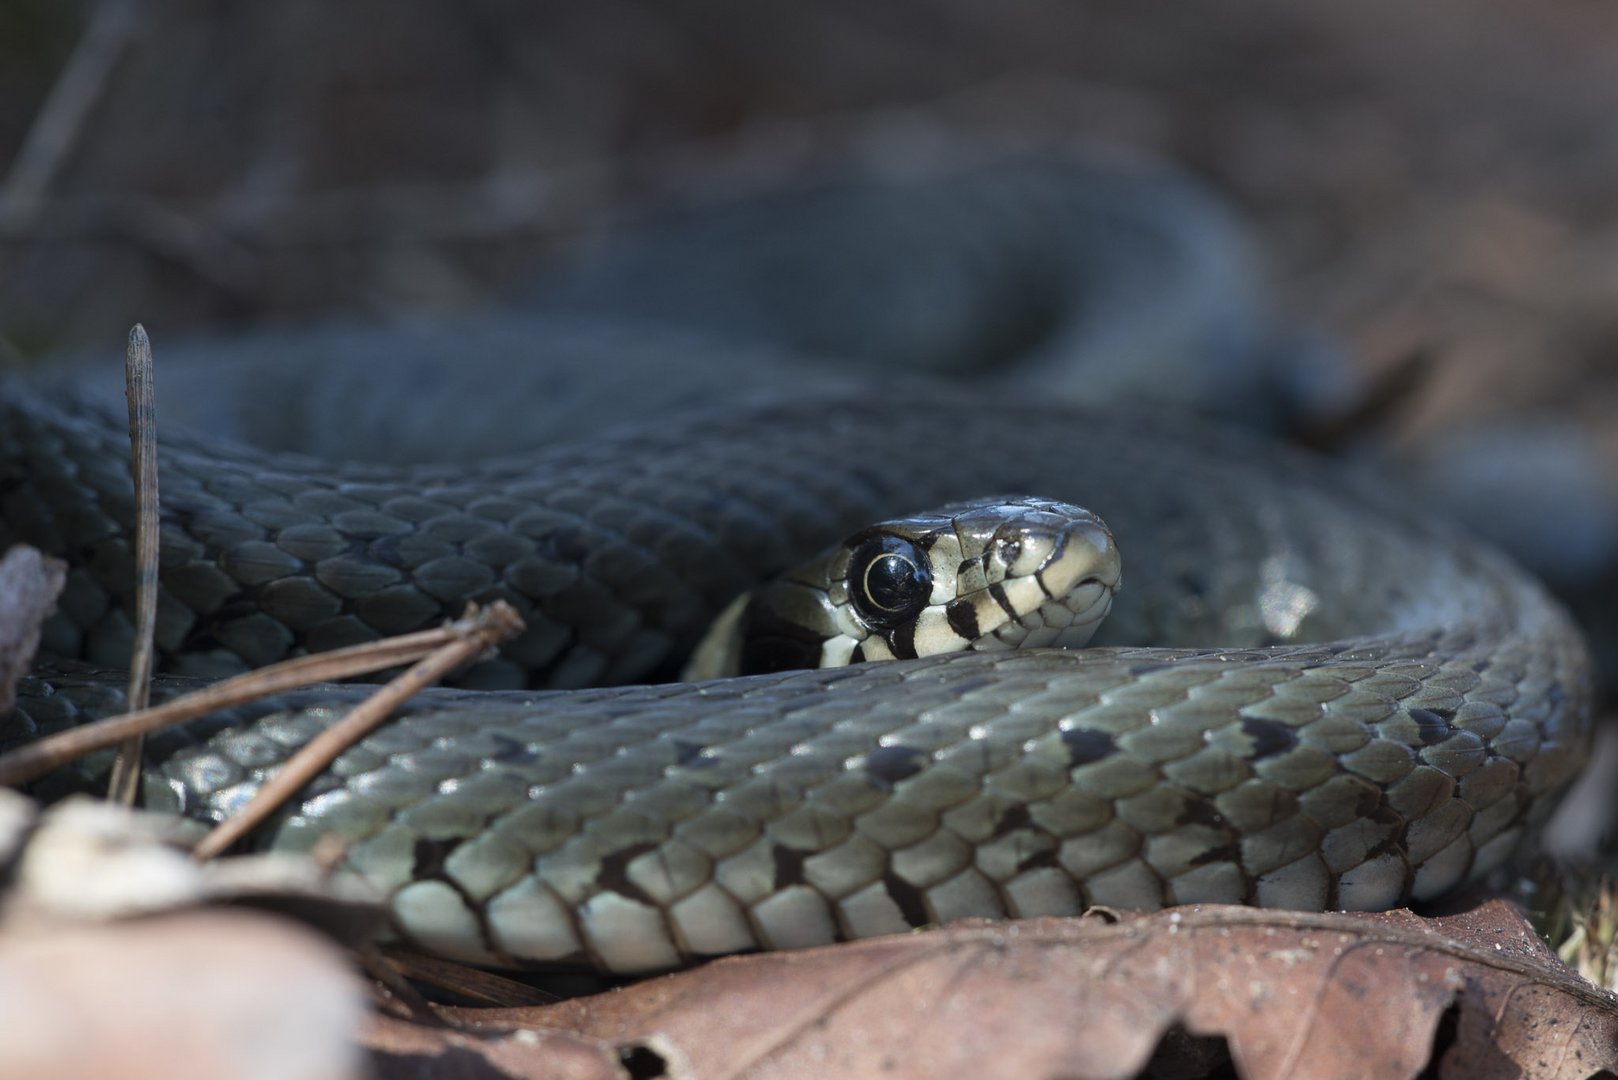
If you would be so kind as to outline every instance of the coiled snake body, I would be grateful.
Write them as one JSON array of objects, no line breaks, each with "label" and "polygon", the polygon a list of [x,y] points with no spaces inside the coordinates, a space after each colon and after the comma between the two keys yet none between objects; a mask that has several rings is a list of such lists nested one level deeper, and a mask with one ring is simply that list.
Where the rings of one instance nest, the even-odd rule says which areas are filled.
[{"label": "coiled snake body", "polygon": [[[530,632],[473,680],[590,689],[432,691],[345,757],[263,840],[298,848],[329,832],[348,840],[347,864],[387,891],[399,933],[428,950],[496,964],[583,963],[633,973],[743,949],[797,947],[975,915],[1022,916],[1200,901],[1369,909],[1436,895],[1501,862],[1544,817],[1587,753],[1590,696],[1585,648],[1562,610],[1502,556],[1323,466],[1159,408],[1095,410],[1049,403],[1027,386],[998,393],[843,374],[822,387],[763,388],[577,441],[461,468],[327,465],[164,433],[164,646],[170,670],[202,672],[433,622],[471,596],[507,595],[529,620]],[[1079,502],[1108,521],[1131,570],[1095,649],[971,654],[688,684],[609,685],[670,676],[707,621],[735,595],[876,518],[1008,490]],[[120,424],[103,411],[0,387],[0,541],[27,540],[76,563],[48,648],[109,663],[125,645],[127,455]],[[222,814],[356,690],[310,690],[212,722],[190,745],[160,740],[146,801],[199,815]],[[67,669],[28,684],[8,735],[20,739],[109,707],[115,694],[98,675]]]}]

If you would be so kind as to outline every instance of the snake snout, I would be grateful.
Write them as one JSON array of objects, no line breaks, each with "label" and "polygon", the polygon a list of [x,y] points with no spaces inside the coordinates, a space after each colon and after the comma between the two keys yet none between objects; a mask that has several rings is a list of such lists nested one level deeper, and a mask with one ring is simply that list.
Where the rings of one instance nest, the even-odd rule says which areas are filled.
[{"label": "snake snout", "polygon": [[980,628],[982,636],[969,647],[976,649],[1084,646],[1110,611],[1113,595],[1121,582],[1121,557],[1110,530],[1098,516],[1083,508],[1069,504],[1030,500],[1036,507],[1021,525],[1022,537],[1002,546],[1016,553],[1005,565],[1005,579],[988,589],[984,601],[992,601],[1005,618],[991,612]]},{"label": "snake snout", "polygon": [[1096,515],[1079,506],[1036,497],[1007,496],[951,505],[882,527],[900,533],[925,554],[933,588],[928,603],[900,622],[891,623],[859,645],[859,659],[883,659],[1054,645],[1083,646],[1108,612],[1121,575],[1120,555],[1109,529]]}]

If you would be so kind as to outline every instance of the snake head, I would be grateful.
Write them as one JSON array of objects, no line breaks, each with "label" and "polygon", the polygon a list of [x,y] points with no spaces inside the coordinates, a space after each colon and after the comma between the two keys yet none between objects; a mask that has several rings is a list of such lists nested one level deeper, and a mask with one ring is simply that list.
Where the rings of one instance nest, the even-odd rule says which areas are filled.
[{"label": "snake head", "polygon": [[1121,579],[1121,559],[1110,531],[1097,515],[1076,505],[1028,496],[984,498],[881,522],[857,532],[810,563],[738,600],[717,622],[686,672],[690,678],[745,674],[1018,647],[1082,647],[1108,612]]}]

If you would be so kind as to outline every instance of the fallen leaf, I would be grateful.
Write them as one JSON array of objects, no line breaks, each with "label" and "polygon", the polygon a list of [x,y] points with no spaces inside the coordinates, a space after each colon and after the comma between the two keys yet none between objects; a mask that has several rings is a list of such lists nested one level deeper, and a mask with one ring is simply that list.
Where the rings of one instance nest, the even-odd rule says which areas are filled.
[{"label": "fallen leaf", "polygon": [[373,1018],[364,1039],[377,1075],[385,1080],[627,1080],[629,1075],[620,1065],[616,1049],[609,1043],[572,1034],[523,1028],[482,1032],[432,1026],[378,1015]]},{"label": "fallen leaf", "polygon": [[299,1076],[308,1080],[342,1080],[363,1075],[364,1060],[356,1038],[364,1020],[365,994],[340,952],[319,936],[279,917],[213,910],[110,926],[83,926],[37,935],[8,934],[0,938],[0,1074],[11,1080],[120,1077],[124,1080],[212,1080],[219,1077]]},{"label": "fallen leaf", "polygon": [[27,546],[18,545],[9,549],[0,561],[0,716],[13,706],[15,684],[28,671],[39,643],[42,623],[51,611],[65,581],[66,564]]},{"label": "fallen leaf", "polygon": [[637,1076],[704,1077],[946,1076],[973,1075],[1060,1076],[1107,1080],[1136,1076],[1164,1045],[1222,1036],[1238,1075],[1250,1078],[1456,1077],[1580,1078],[1618,1067],[1618,999],[1563,967],[1510,904],[1495,899],[1455,915],[1426,921],[1405,910],[1381,914],[1297,913],[1202,905],[1154,913],[953,925],[942,929],[797,952],[736,957],[600,995],[537,1008],[449,1011],[461,1030],[489,1034],[520,1029],[568,1033],[612,1045]]}]

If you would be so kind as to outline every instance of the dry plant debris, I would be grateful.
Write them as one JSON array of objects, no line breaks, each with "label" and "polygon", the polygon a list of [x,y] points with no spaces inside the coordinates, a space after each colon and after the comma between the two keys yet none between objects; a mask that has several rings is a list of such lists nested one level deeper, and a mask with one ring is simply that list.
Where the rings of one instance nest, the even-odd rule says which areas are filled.
[{"label": "dry plant debris", "polygon": [[[179,822],[102,803],[61,804],[35,820],[30,802],[8,792],[0,802],[6,889],[0,920],[0,1077],[149,1077],[175,1080],[263,1076],[342,1078],[364,1075],[358,1039],[366,1009],[366,991],[336,944],[307,926],[317,922],[344,940],[356,940],[377,923],[376,912],[346,884],[319,878],[306,861],[254,857],[200,866],[170,841]],[[257,911],[211,907],[224,899],[294,910],[299,922]]]},{"label": "dry plant debris", "polygon": [[122,1080],[216,1080],[221,1077],[292,1077],[332,1080],[366,1075],[354,1036],[364,1016],[365,993],[333,946],[292,923],[246,912],[197,911],[120,926],[87,926],[41,934],[0,934],[0,1074],[12,1080],[118,1077]]},{"label": "dry plant debris", "polygon": [[42,810],[21,794],[0,789],[0,939],[91,922],[105,922],[166,913],[209,903],[248,902],[257,907],[295,909],[301,919],[348,943],[366,941],[381,921],[374,891],[357,878],[331,875],[308,858],[269,854],[199,864],[189,853],[201,826],[162,814],[134,812],[120,806],[86,798],[70,799]]},{"label": "dry plant debris", "polygon": [[1618,992],[1618,879],[1609,871],[1591,871],[1581,868],[1555,867],[1553,884],[1558,892],[1545,915],[1546,934],[1557,944],[1558,955],[1575,970],[1597,986]]},{"label": "dry plant debris", "polygon": [[[337,681],[435,657],[435,666],[443,662],[442,653],[473,653],[521,629],[520,619],[508,604],[498,601],[485,608],[469,608],[462,618],[437,628],[295,658],[216,682],[159,705],[69,729],[0,755],[0,786],[27,784],[89,752],[109,746],[132,735],[151,732],[225,708],[318,683]],[[0,637],[4,634],[8,613],[0,608]],[[477,650],[466,647],[467,641],[475,641]]]},{"label": "dry plant debris", "polygon": [[15,684],[29,669],[39,642],[41,625],[53,607],[65,581],[66,567],[60,561],[45,556],[35,549],[20,545],[10,549],[0,560],[0,715],[12,708]]},{"label": "dry plant debris", "polygon": [[[126,338],[125,381],[131,452],[130,471],[135,493],[134,548],[136,567],[135,607],[133,614],[134,645],[129,665],[126,706],[133,711],[147,707],[156,657],[155,632],[158,605],[160,508],[156,448],[154,361],[149,339],[144,327],[137,322]],[[127,807],[137,805],[145,735],[136,734],[122,742],[108,781],[107,798]]]},{"label": "dry plant debris", "polygon": [[[89,801],[68,802],[43,812],[21,794],[0,790],[0,1073],[7,1078],[286,1076],[336,1079],[363,1075],[358,1035],[367,997],[340,951],[325,935],[285,919],[260,912],[200,908],[225,900],[286,909],[346,941],[368,936],[379,918],[369,895],[356,892],[357,882],[330,879],[305,860],[250,858],[199,866],[186,851],[196,829],[173,819]],[[9,708],[16,681],[32,660],[42,622],[61,587],[64,568],[29,548],[14,548],[0,562],[0,709]]]},{"label": "dry plant debris", "polygon": [[[1137,1076],[1150,1064],[1162,1075],[1200,1075],[1211,1040],[1224,1039],[1237,1075],[1250,1078],[1466,1077],[1581,1078],[1618,1068],[1618,999],[1565,969],[1513,906],[1493,899],[1455,915],[1425,921],[1407,911],[1373,914],[1306,914],[1209,905],[1155,913],[953,925],[940,930],[804,951],[733,958],[597,996],[537,1008],[447,1011],[452,1030],[404,1032],[393,1020],[373,1029],[370,1040],[383,1075],[425,1075],[401,1068],[400,1056],[451,1063],[442,1075],[498,1077],[612,1075],[691,1077],[958,1076],[1059,1076],[1103,1080]],[[584,1068],[579,1055],[596,1045],[597,1071]]]}]

